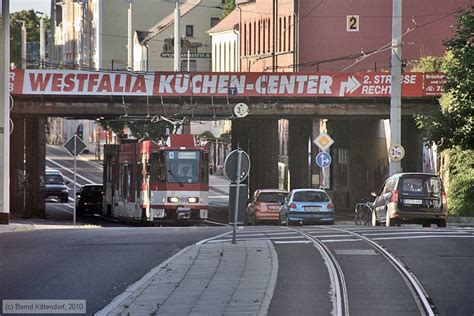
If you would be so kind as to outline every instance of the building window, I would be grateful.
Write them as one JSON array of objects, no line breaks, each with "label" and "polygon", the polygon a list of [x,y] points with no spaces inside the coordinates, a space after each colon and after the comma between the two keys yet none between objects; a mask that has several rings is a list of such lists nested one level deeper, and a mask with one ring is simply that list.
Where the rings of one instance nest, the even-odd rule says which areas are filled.
[{"label": "building window", "polygon": [[216,17],[211,17],[210,24],[211,28],[218,24],[220,20],[220,18]]},{"label": "building window", "polygon": [[292,44],[291,39],[292,31],[291,16],[288,16],[288,51],[291,51],[292,47],[291,42]]},{"label": "building window", "polygon": [[251,55],[252,53],[252,24],[250,21],[249,25],[248,38],[249,44],[248,51],[248,55]]},{"label": "building window", "polygon": [[[196,60],[190,60],[189,65],[189,72],[193,72],[197,71]],[[188,64],[187,60],[182,60],[182,70],[184,71],[188,71]]]},{"label": "building window", "polygon": [[194,33],[193,30],[193,25],[186,25],[186,37],[191,37],[195,36],[192,34]]},{"label": "building window", "polygon": [[246,33],[247,28],[247,24],[244,24],[243,27],[244,28],[243,31],[243,56],[247,56],[247,31]]},{"label": "building window", "polygon": [[270,52],[271,50],[271,32],[270,19],[267,19],[267,26],[268,30],[267,35],[268,36],[267,41],[267,52]]}]

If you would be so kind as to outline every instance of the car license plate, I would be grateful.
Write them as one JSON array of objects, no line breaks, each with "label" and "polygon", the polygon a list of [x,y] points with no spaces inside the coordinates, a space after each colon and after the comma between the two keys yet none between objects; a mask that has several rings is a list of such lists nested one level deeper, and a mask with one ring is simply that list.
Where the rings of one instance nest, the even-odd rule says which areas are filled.
[{"label": "car license plate", "polygon": [[318,207],[305,207],[305,209],[304,207],[305,211],[318,211],[321,209]]},{"label": "car license plate", "polygon": [[177,210],[179,212],[190,212],[191,210],[190,208],[178,207]]},{"label": "car license plate", "polygon": [[404,203],[407,204],[420,205],[422,204],[422,200],[410,199],[404,199]]}]

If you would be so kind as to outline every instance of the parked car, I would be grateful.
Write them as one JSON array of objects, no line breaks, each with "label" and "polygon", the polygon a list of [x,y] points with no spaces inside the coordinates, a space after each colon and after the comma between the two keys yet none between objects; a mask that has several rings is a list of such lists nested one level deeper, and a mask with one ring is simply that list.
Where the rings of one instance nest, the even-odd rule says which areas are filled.
[{"label": "parked car", "polygon": [[403,223],[412,223],[421,224],[425,227],[429,227],[433,223],[440,227],[446,227],[448,214],[446,194],[443,188],[442,181],[437,175],[424,173],[400,173],[392,176],[387,179],[378,194],[372,194],[376,196],[372,218],[372,225],[374,226],[384,222],[386,226],[400,225]]},{"label": "parked car", "polygon": [[285,197],[288,195],[288,192],[283,190],[269,189],[261,189],[255,191],[252,199],[247,207],[245,217],[247,225],[252,225],[265,222],[272,222],[277,223],[279,218],[279,210],[281,206],[284,202]]},{"label": "parked car", "polygon": [[280,225],[296,223],[303,224],[313,223],[334,224],[335,214],[335,209],[331,200],[325,191],[321,189],[297,189],[290,191],[279,211],[279,221]]},{"label": "parked car", "polygon": [[67,186],[69,182],[64,180],[62,173],[60,171],[51,169],[47,169],[45,172],[45,199],[48,201],[59,201],[63,203],[67,203],[69,196],[69,190]]},{"label": "parked car", "polygon": [[102,214],[102,206],[104,191],[103,184],[84,184],[76,194],[76,210],[78,217],[86,214]]}]

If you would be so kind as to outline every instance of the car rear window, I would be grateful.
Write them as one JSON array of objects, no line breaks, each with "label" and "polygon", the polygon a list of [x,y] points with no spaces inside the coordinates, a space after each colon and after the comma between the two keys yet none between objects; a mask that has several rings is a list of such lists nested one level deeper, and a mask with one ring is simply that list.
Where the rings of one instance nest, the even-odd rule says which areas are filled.
[{"label": "car rear window", "polygon": [[103,187],[99,186],[87,186],[89,187],[84,187],[82,194],[86,196],[90,196],[101,195],[103,190]]},{"label": "car rear window", "polygon": [[441,189],[441,184],[439,178],[434,176],[411,176],[402,178],[401,183],[401,189],[402,193],[413,194],[417,195],[430,196],[439,196]]},{"label": "car rear window", "polygon": [[322,192],[314,191],[301,191],[299,192],[295,192],[293,197],[293,201],[298,202],[329,202],[329,198],[326,193]]},{"label": "car rear window", "polygon": [[60,175],[46,175],[46,176],[45,180],[46,184],[63,184],[64,182],[64,180],[62,176]]},{"label": "car rear window", "polygon": [[257,202],[278,203],[283,204],[284,202],[284,200],[287,195],[288,194],[283,193],[267,192],[263,193],[260,193],[257,198]]}]

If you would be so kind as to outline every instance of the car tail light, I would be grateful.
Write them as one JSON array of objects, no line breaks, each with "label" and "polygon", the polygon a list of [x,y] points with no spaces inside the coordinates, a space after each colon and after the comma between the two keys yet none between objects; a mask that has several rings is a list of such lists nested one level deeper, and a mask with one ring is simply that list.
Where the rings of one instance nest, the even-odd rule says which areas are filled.
[{"label": "car tail light", "polygon": [[399,194],[398,190],[394,190],[393,192],[392,190],[392,194],[389,202],[391,202],[398,203],[399,201]]},{"label": "car tail light", "polygon": [[256,203],[255,206],[255,211],[260,212],[261,211],[261,207],[260,203]]},{"label": "car tail light", "polygon": [[445,192],[442,192],[442,204],[447,204],[447,197]]},{"label": "car tail light", "polygon": [[290,209],[296,209],[296,207],[297,207],[295,203],[291,203],[289,206]]},{"label": "car tail light", "polygon": [[327,206],[328,209],[334,209],[334,205],[331,203],[330,202]]}]

